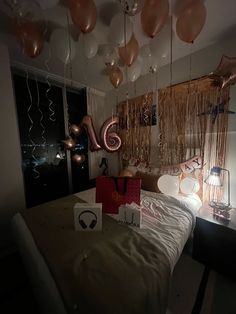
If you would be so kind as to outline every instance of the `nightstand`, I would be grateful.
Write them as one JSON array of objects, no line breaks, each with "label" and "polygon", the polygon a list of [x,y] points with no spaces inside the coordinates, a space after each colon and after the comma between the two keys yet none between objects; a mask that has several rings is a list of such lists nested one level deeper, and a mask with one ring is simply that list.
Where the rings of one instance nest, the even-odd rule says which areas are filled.
[{"label": "nightstand", "polygon": [[236,279],[236,209],[231,209],[231,221],[224,220],[221,218],[213,215],[210,207],[205,203],[200,210],[196,218],[196,223],[194,231],[193,244],[193,258],[198,261],[204,264],[207,268],[215,270],[215,271],[231,277],[232,278]]}]

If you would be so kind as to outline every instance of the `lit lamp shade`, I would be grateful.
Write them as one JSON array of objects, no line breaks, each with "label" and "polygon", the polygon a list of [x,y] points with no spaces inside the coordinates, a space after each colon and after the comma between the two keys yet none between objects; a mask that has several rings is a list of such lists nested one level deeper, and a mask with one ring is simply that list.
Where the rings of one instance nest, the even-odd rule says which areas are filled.
[{"label": "lit lamp shade", "polygon": [[211,167],[210,175],[206,178],[205,183],[209,185],[218,186],[222,186],[222,183],[220,175],[222,168],[216,166],[212,168]]}]

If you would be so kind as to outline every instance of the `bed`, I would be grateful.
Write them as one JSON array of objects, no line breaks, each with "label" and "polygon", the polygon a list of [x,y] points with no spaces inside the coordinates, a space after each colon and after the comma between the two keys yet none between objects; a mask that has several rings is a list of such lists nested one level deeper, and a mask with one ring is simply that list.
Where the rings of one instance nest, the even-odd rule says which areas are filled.
[{"label": "bed", "polygon": [[141,204],[143,208],[143,219],[141,228],[129,226],[119,223],[115,216],[103,214],[103,230],[99,232],[74,232],[73,207],[76,202],[95,202],[95,188],[89,190],[65,197],[15,214],[12,220],[12,229],[19,249],[42,313],[66,314],[70,313],[89,314],[101,313],[106,314],[141,314],[166,313],[171,276],[172,272],[193,229],[197,211],[201,205],[200,200],[193,197],[182,196],[174,197],[158,193],[141,190]]}]

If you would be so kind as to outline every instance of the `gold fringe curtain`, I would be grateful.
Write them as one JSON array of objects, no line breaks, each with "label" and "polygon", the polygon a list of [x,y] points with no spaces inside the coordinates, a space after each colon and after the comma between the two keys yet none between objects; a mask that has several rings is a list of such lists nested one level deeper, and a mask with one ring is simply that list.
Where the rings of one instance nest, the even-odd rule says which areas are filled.
[{"label": "gold fringe curtain", "polygon": [[122,140],[121,159],[127,161],[133,158],[148,164],[150,160],[151,142],[151,133],[152,115],[153,93],[149,93],[132,99],[127,99],[127,100],[117,105],[117,111],[119,118],[119,134]]},{"label": "gold fringe curtain", "polygon": [[205,168],[209,171],[213,165],[224,167],[228,125],[228,116],[227,111],[229,107],[229,95],[230,89],[229,87],[221,89],[220,87],[216,86],[214,80],[207,77],[184,83],[159,90],[158,97],[158,109],[159,137],[160,166],[166,166],[180,163],[193,156],[199,154],[203,157]]}]

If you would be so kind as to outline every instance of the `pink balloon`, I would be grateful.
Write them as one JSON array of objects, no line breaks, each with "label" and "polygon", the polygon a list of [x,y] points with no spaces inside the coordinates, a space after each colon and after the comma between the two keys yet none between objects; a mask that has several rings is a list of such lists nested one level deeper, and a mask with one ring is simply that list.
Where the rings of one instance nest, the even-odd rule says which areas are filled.
[{"label": "pink balloon", "polygon": [[189,43],[193,43],[194,41],[200,33],[205,23],[207,14],[205,6],[203,2],[201,1],[197,1],[199,2],[194,2],[185,9],[180,15],[177,20],[176,25],[176,31],[179,38],[183,41]]},{"label": "pink balloon", "polygon": [[109,133],[110,128],[111,128],[119,123],[119,117],[117,116],[113,116],[115,117],[111,117],[106,120],[101,128],[100,133],[100,138],[102,147],[108,152],[114,152],[120,149],[121,145],[121,139],[117,133],[115,132],[111,132]]},{"label": "pink balloon", "polygon": [[87,133],[89,137],[90,143],[90,150],[92,151],[96,151],[101,149],[101,147],[98,142],[94,128],[91,116],[87,115],[85,116],[84,116],[82,120],[81,125],[82,126],[85,128]]},{"label": "pink balloon", "polygon": [[169,12],[169,4],[168,0],[146,0],[143,7],[141,14],[141,19],[142,27],[144,31],[149,37],[154,38],[157,33],[159,33],[162,28],[167,21]]}]

